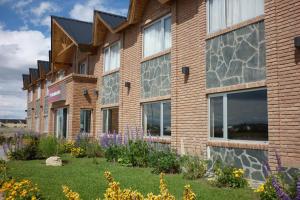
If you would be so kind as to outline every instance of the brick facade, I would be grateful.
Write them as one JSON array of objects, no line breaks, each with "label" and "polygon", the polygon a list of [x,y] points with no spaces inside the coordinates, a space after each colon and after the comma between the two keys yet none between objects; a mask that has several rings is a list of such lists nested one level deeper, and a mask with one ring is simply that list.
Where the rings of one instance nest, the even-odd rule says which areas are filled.
[{"label": "brick facade", "polygon": [[[189,153],[211,157],[207,153],[215,150],[224,148],[228,149],[240,158],[238,149],[242,149],[246,157],[257,151],[264,159],[268,159],[274,166],[276,148],[280,152],[284,165],[287,169],[300,167],[300,106],[299,102],[300,90],[299,72],[300,60],[300,50],[294,47],[294,38],[300,35],[300,12],[300,3],[295,0],[265,0],[265,14],[217,32],[212,34],[207,34],[206,9],[206,0],[178,0],[163,4],[156,0],[147,0],[144,7],[139,21],[115,33],[106,28],[104,40],[94,53],[87,54],[81,53],[78,60],[88,57],[91,77],[76,76],[76,64],[67,70],[65,81],[67,94],[66,100],[49,105],[49,133],[55,132],[54,125],[54,114],[56,108],[65,106],[69,107],[69,128],[70,138],[75,137],[79,130],[79,119],[80,108],[92,109],[92,134],[97,138],[103,129],[102,109],[107,108],[119,108],[118,116],[114,113],[113,118],[118,124],[118,129],[122,134],[128,127],[141,129],[142,103],[164,100],[171,100],[171,137],[166,139],[179,154]],[[208,95],[224,92],[237,91],[257,88],[267,88],[268,98],[268,142],[261,143],[257,142],[222,141],[210,140],[208,132]],[[172,48],[166,50],[147,58],[143,58],[143,28],[152,22],[171,13]],[[121,41],[120,60],[120,68],[105,74],[103,69],[104,49],[117,41]],[[169,60],[169,83],[166,91],[162,82],[146,74],[149,67],[155,68],[160,59],[166,60],[166,56]],[[254,160],[247,168],[255,179],[261,179],[261,165],[257,166]],[[108,85],[113,74],[118,74],[118,81],[113,82],[119,86]],[[223,57],[217,56],[219,60],[213,58],[218,52],[214,53],[213,48],[221,49]],[[217,85],[212,80],[210,73],[216,73],[219,77]],[[189,75],[184,75],[181,70],[185,66],[189,66]],[[32,110],[30,119],[33,128],[36,121]],[[223,42],[226,47],[213,46],[216,41]],[[225,44],[231,37],[236,40],[235,44]],[[83,89],[88,89],[89,98],[82,95]],[[32,101],[29,105],[34,109],[37,101]],[[241,40],[235,36],[244,33]],[[144,85],[146,81],[151,82],[149,87]],[[125,82],[130,82],[130,87],[125,87]],[[61,81],[54,80],[53,86]],[[156,87],[154,94],[150,87]],[[43,118],[41,118],[41,129],[43,126]],[[236,57],[232,56],[232,52],[236,52]],[[234,59],[239,61],[229,64]],[[253,46],[257,48],[249,47],[248,42]],[[222,155],[216,152],[211,155]],[[96,89],[98,95],[93,94]],[[261,157],[257,158],[261,164]],[[252,60],[247,59],[254,55]],[[226,65],[222,66],[223,59]],[[35,99],[36,91],[32,97]]]}]

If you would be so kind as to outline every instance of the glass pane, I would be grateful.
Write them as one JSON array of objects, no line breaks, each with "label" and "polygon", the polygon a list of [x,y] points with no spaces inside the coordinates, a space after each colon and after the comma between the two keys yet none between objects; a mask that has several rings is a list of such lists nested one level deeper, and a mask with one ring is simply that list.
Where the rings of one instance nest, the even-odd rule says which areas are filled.
[{"label": "glass pane", "polygon": [[144,56],[145,57],[152,55],[161,51],[162,50],[161,37],[161,21],[159,21],[157,22],[146,28],[145,27],[144,34]]},{"label": "glass pane", "polygon": [[106,72],[110,70],[110,61],[109,48],[106,48],[104,51],[104,71]]},{"label": "glass pane", "polygon": [[268,127],[267,94],[267,90],[260,90],[258,91],[244,92],[240,93],[230,94],[227,95],[228,100],[228,106],[227,110],[228,114],[228,139],[249,140],[268,140]]},{"label": "glass pane", "polygon": [[84,110],[81,110],[80,113],[80,132],[84,132],[84,116],[85,118],[84,114]]},{"label": "glass pane", "polygon": [[225,0],[209,0],[208,8],[209,12],[209,19],[208,17],[209,23],[208,22],[210,30],[210,32],[218,31],[219,30],[226,27],[226,20],[225,9]]},{"label": "glass pane", "polygon": [[91,118],[91,110],[85,110],[85,131],[86,133],[90,133]]},{"label": "glass pane", "polygon": [[210,98],[210,136],[212,137],[219,138],[223,138],[223,96],[219,96],[221,97],[214,97]]},{"label": "glass pane", "polygon": [[116,69],[120,67],[120,42],[117,42],[117,43],[111,46],[110,53],[110,70],[112,70]]},{"label": "glass pane", "polygon": [[164,48],[166,49],[171,48],[171,17],[169,17],[165,19],[164,22]]},{"label": "glass pane", "polygon": [[144,122],[145,120],[144,126],[144,130],[149,131],[152,137],[153,136],[160,136],[160,105],[162,104],[158,103],[154,103],[150,104],[145,104],[144,107],[143,112],[144,110]]},{"label": "glass pane", "polygon": [[171,136],[171,103],[169,102],[165,102],[167,103],[163,103],[163,135],[166,136]]},{"label": "glass pane", "polygon": [[106,133],[108,132],[107,125],[107,110],[103,110],[103,132]]}]

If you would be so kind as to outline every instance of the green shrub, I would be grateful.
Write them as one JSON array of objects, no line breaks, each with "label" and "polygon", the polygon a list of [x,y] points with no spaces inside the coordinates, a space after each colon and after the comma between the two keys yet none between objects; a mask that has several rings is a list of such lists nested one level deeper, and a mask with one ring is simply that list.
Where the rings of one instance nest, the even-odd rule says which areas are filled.
[{"label": "green shrub", "polygon": [[197,156],[186,156],[182,159],[181,164],[182,162],[181,170],[184,178],[192,180],[202,178],[206,174],[207,170],[207,163],[206,161],[201,159]]},{"label": "green shrub", "polygon": [[48,135],[50,136],[47,136],[41,137],[40,141],[38,146],[42,156],[47,158],[51,156],[58,155],[61,151],[61,146],[59,141],[56,137],[52,136]]},{"label": "green shrub", "polygon": [[87,157],[92,158],[99,157],[103,157],[104,155],[104,154],[103,150],[99,144],[96,140],[91,140],[87,145],[85,150],[86,152]]},{"label": "green shrub", "polygon": [[129,165],[135,167],[147,167],[149,162],[150,147],[148,145],[145,141],[139,140],[135,140],[137,141],[129,141],[128,145],[124,148],[124,151],[122,151],[121,156],[118,160],[121,164]]},{"label": "green shrub", "polygon": [[231,166],[225,166],[215,165],[214,170],[214,172],[216,176],[214,181],[212,182],[218,187],[224,187],[241,188],[245,187],[248,184],[245,178],[244,177],[244,170],[242,169],[238,169]]},{"label": "green shrub", "polygon": [[268,177],[270,178],[267,178],[266,182],[260,185],[260,186],[254,191],[259,194],[260,200],[278,200],[275,189],[274,188],[271,181],[272,181],[272,177]]},{"label": "green shrub", "polygon": [[180,160],[178,156],[175,152],[173,152],[170,150],[167,150],[163,151],[153,151],[151,157],[150,155],[150,159],[152,159],[151,163],[151,167],[153,167],[154,168],[152,172],[157,174],[160,173],[172,173],[172,174],[181,172],[180,171]]},{"label": "green shrub", "polygon": [[11,146],[15,146],[14,147],[9,149],[8,156],[10,159],[15,160],[31,160],[40,158],[40,152],[38,146],[39,142],[39,138],[34,136],[25,136],[27,137],[16,139],[18,140],[13,139],[11,142]]},{"label": "green shrub", "polygon": [[112,162],[118,162],[118,160],[122,157],[122,153],[125,149],[125,147],[120,145],[112,145],[108,147],[105,151],[105,157],[107,161]]}]

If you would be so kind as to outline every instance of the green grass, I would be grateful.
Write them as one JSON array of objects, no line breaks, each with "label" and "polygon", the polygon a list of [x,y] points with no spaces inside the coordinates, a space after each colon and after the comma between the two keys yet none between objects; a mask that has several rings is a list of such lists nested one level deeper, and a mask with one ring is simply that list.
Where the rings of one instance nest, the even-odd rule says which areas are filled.
[{"label": "green grass", "polygon": [[[99,164],[94,164],[92,159],[84,158],[78,159],[67,156],[63,156],[63,158],[67,163],[61,167],[51,167],[44,165],[45,161],[40,160],[28,161],[10,161],[8,174],[18,179],[29,179],[38,184],[39,187],[46,198],[55,200],[64,199],[61,186],[63,185],[67,185],[73,190],[79,192],[82,199],[86,200],[95,199],[99,197],[103,198],[107,183],[103,175],[106,170],[110,171],[115,179],[120,183],[122,188],[129,188],[136,189],[144,194],[146,194],[150,192],[159,193],[159,175],[151,174],[151,169],[141,168],[133,168],[123,167],[117,164],[107,162],[103,159],[99,159]],[[246,200],[257,199],[256,195],[249,189],[240,189],[218,188],[210,186],[205,180],[188,181],[183,179],[181,175],[167,175],[166,180],[171,193],[176,196],[176,199],[181,199],[184,185],[190,184],[198,199],[209,200]]]}]

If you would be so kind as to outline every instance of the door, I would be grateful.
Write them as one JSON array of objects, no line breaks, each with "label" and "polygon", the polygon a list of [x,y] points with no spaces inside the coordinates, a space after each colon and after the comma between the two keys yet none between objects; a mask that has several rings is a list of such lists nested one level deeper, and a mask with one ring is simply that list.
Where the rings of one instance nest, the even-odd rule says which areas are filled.
[{"label": "door", "polygon": [[68,109],[66,108],[58,108],[56,112],[56,137],[59,138],[65,138],[67,137],[68,123]]}]

